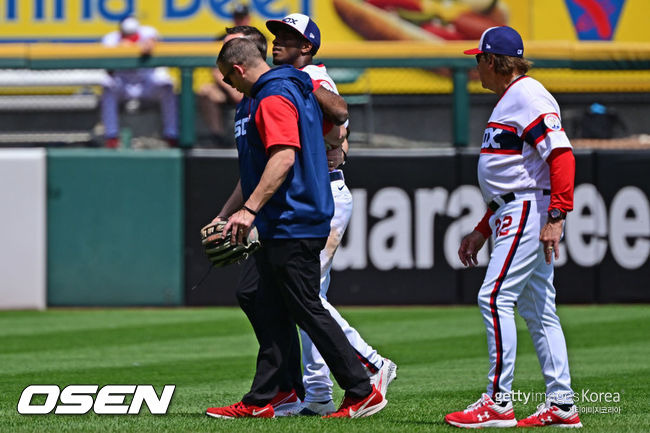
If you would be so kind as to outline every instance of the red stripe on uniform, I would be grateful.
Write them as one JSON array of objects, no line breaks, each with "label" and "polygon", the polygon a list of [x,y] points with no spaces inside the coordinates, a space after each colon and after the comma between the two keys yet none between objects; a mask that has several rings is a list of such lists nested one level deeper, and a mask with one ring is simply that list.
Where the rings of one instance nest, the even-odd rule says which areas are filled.
[{"label": "red stripe on uniform", "polygon": [[379,367],[378,367],[373,364],[366,358],[357,351],[355,350],[357,357],[362,364],[373,374],[377,373],[379,371]]},{"label": "red stripe on uniform", "polygon": [[535,140],[535,145],[536,145],[541,141],[546,138],[549,132],[560,131],[564,131],[564,129],[562,128],[558,130],[552,130],[547,128],[542,135]]},{"label": "red stripe on uniform", "polygon": [[495,122],[489,122],[486,127],[491,127],[500,129],[515,133],[516,135],[517,131],[516,128],[512,126],[499,123]]},{"label": "red stripe on uniform", "polygon": [[[499,99],[499,101],[501,100],[512,86],[519,81],[525,78],[529,78],[528,76],[524,75],[521,76],[517,78],[507,86],[504,92]],[[497,103],[498,105],[498,102]]]},{"label": "red stripe on uniform", "polygon": [[507,256],[503,267],[499,276],[496,281],[490,297],[490,305],[493,322],[495,337],[495,343],[497,355],[493,385],[493,393],[492,398],[494,399],[499,391],[499,381],[502,370],[503,356],[502,339],[496,302],[499,291],[504,281],[515,254],[526,224],[530,208],[530,200],[523,203],[522,213],[518,228],[509,252]]},{"label": "red stripe on uniform", "polygon": [[[544,113],[539,116],[528,125],[523,131],[520,137],[523,141],[524,140],[529,131],[543,121],[544,116],[545,116],[552,113]],[[555,114],[557,113],[553,113],[551,114]]]},{"label": "red stripe on uniform", "polygon": [[522,154],[522,150],[514,149],[504,149],[486,148],[482,148],[480,153],[497,154]]}]

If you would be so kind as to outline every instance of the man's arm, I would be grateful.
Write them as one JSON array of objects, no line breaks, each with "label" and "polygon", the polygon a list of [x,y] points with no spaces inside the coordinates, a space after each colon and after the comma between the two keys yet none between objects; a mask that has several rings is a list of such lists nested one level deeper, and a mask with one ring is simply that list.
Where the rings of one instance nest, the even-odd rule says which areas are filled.
[{"label": "man's arm", "polygon": [[462,240],[458,251],[458,255],[462,263],[467,267],[473,267],[478,265],[477,255],[491,234],[491,229],[489,225],[489,221],[494,212],[488,208],[482,219],[477,225],[472,232],[465,236]]},{"label": "man's arm", "polygon": [[233,214],[224,228],[224,234],[232,227],[233,242],[241,243],[243,239],[248,233],[253,224],[257,212],[264,206],[285,180],[295,161],[295,146],[274,145],[269,151],[269,159],[262,174],[260,181],[248,199],[244,204],[242,209]]},{"label": "man's arm", "polygon": [[[575,159],[570,148],[558,148],[553,150],[547,159],[550,171],[551,191],[551,197],[549,209],[556,208],[568,213],[573,209],[573,199],[575,175]],[[540,240],[543,244],[545,259],[547,264],[551,264],[551,256],[555,255],[555,260],[559,260],[559,244],[562,235],[564,223],[563,219],[552,221],[549,219],[541,229]]]},{"label": "man's arm", "polygon": [[212,222],[215,222],[221,220],[227,220],[229,216],[238,210],[242,208],[243,204],[243,196],[241,188],[241,182],[242,181],[238,180],[237,184],[228,199]]},{"label": "man's arm", "polygon": [[322,110],[324,115],[336,125],[342,125],[348,118],[348,109],[347,104],[341,96],[324,88],[323,86],[320,86],[313,92]]},{"label": "man's arm", "polygon": [[287,146],[275,145],[270,150],[269,159],[264,170],[259,183],[244,205],[257,212],[264,206],[284,181],[291,168],[293,167],[295,160],[295,154],[296,148],[293,146]]},{"label": "man's arm", "polygon": [[341,147],[346,137],[346,131],[345,127],[341,126],[334,126],[323,136],[324,140],[327,145],[332,148],[336,148]]}]

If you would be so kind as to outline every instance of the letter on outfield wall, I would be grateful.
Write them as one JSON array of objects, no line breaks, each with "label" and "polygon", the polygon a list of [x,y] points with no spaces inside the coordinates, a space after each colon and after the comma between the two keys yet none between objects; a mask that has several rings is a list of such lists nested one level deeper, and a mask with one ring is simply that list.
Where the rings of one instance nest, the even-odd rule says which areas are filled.
[{"label": "letter on outfield wall", "polygon": [[567,215],[567,219],[565,232],[567,248],[574,262],[580,266],[590,267],[600,263],[603,259],[607,251],[607,211],[603,198],[593,184],[581,184],[574,189],[574,210]]},{"label": "letter on outfield wall", "polygon": [[351,191],[353,198],[353,212],[345,237],[345,242],[340,245],[333,260],[333,270],[340,271],[347,269],[364,269],[367,265],[367,250],[366,246],[367,236],[367,191],[364,189],[354,189]]},{"label": "letter on outfield wall", "polygon": [[448,195],[448,192],[443,187],[438,187],[431,189],[417,189],[415,192],[415,230],[416,266],[420,269],[426,269],[434,266],[435,222],[436,214],[444,214]]},{"label": "letter on outfield wall", "polygon": [[610,243],[611,251],[615,259],[624,269],[636,269],[642,266],[647,260],[650,253],[650,207],[648,199],[642,190],[635,186],[628,186],[621,189],[613,198],[610,208]]},{"label": "letter on outfield wall", "polygon": [[[444,253],[448,264],[455,269],[459,269],[464,267],[457,254],[461,240],[467,234],[471,232],[479,221],[483,218],[486,208],[479,188],[471,185],[461,185],[452,192],[449,199],[446,214],[455,219],[450,225],[445,234],[444,243]],[[477,255],[477,259],[481,265],[486,265],[489,257],[489,242],[481,249]],[[463,215],[464,210],[470,211],[467,214]]]},{"label": "letter on outfield wall", "polygon": [[411,208],[411,202],[409,196],[404,190],[394,187],[388,187],[378,191],[372,199],[369,210],[369,215],[380,220],[371,229],[369,235],[368,250],[371,262],[378,270],[403,269],[413,268]]}]

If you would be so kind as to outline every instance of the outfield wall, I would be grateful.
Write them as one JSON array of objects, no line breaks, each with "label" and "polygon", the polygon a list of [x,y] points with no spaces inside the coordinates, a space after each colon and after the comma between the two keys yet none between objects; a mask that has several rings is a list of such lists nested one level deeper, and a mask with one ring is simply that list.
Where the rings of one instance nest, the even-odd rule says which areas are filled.
[{"label": "outfield wall", "polygon": [[[238,170],[235,150],[145,151],[94,149],[71,149],[47,150],[32,149],[0,151],[0,196],[3,205],[0,217],[0,308],[43,308],[47,306],[234,305],[239,266],[213,270],[199,287],[192,289],[210,268],[201,248],[198,230],[215,216],[237,182]],[[473,304],[488,261],[489,247],[479,254],[480,267],[465,271],[455,255],[461,238],[472,229],[486,210],[476,180],[477,151],[442,150],[352,151],[345,175],[354,197],[354,210],[350,226],[333,263],[334,272],[329,297],[336,304],[380,305],[385,304]],[[650,302],[650,185],[648,181],[649,151],[580,151],[576,151],[577,171],[574,212],[569,214],[556,273],[559,303]]]},{"label": "outfield wall", "polygon": [[48,151],[47,247],[48,267],[48,306],[127,305],[183,305],[182,277],[183,273],[183,181],[182,153],[177,150],[143,152],[100,149],[60,150]]},{"label": "outfield wall", "polygon": [[[476,169],[477,159],[476,151],[357,151],[353,152],[344,174],[354,197],[354,212],[343,242],[334,260],[334,271],[329,296],[334,304],[435,304],[474,303],[488,260],[488,248],[479,254],[480,267],[470,270],[463,270],[456,253],[460,240],[481,218],[486,208],[477,185]],[[650,151],[576,151],[577,168],[575,211],[569,214],[559,262],[556,267],[558,302],[575,303],[610,302],[650,302],[650,184],[646,168],[650,165]],[[220,152],[192,151],[186,161],[186,302],[190,305],[214,304],[234,305],[237,275],[236,268],[214,269],[202,286],[194,290],[187,289],[199,280],[207,268],[198,237],[198,228],[214,217],[230,191],[216,191],[213,185],[235,186],[237,173],[234,151],[228,156]]]}]

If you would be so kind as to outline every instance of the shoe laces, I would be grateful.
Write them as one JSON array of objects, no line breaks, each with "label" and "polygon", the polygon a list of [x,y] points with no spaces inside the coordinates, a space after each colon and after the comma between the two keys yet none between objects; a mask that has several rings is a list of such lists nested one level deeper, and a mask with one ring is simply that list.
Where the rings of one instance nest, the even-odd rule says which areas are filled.
[{"label": "shoe laces", "polygon": [[469,405],[467,407],[464,411],[464,413],[467,413],[475,410],[485,405],[486,402],[488,401],[489,397],[488,395],[484,393],[476,402]]},{"label": "shoe laces", "polygon": [[535,413],[530,416],[534,417],[541,416],[547,412],[551,410],[551,405],[549,401],[547,401],[547,402],[539,404]]},{"label": "shoe laces", "polygon": [[231,405],[231,408],[235,410],[242,410],[246,408],[246,407],[241,400],[240,402],[234,403],[236,404]]}]

